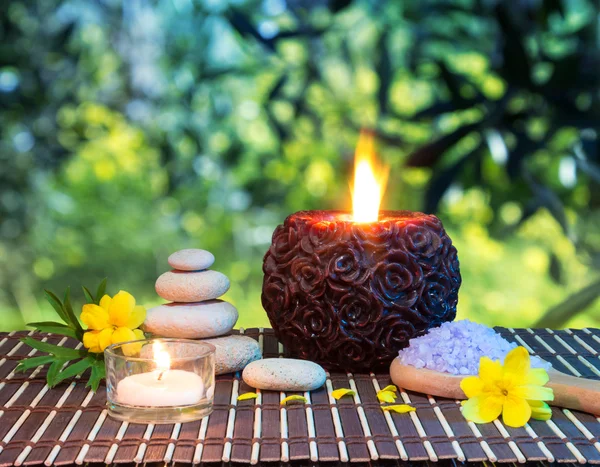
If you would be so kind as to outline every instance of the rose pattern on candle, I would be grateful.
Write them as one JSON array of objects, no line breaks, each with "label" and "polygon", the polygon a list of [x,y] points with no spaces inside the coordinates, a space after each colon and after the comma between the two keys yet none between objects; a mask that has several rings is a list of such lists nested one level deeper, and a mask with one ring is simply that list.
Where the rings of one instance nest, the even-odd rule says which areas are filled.
[{"label": "rose pattern on candle", "polygon": [[271,246],[265,256],[263,266],[264,276],[262,302],[277,336],[292,355],[318,362],[331,369],[339,368],[356,371],[368,371],[388,364],[407,343],[409,339],[455,317],[461,278],[456,250],[438,218],[434,216],[406,211],[382,211],[379,222],[367,224],[352,223],[347,213],[339,211],[303,211],[290,216],[274,232]]}]

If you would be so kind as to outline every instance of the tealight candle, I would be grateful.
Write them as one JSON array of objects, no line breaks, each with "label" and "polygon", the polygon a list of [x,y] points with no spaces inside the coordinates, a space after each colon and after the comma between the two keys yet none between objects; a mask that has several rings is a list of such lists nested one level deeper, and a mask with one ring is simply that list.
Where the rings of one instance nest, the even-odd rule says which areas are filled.
[{"label": "tealight candle", "polygon": [[[115,344],[105,350],[107,389],[107,400],[110,415],[120,420],[142,423],[173,423],[197,420],[211,413],[212,409],[215,379],[214,346],[203,342],[181,339],[152,339]],[[140,350],[131,356],[131,348]],[[123,346],[128,346],[127,356],[123,351]]]},{"label": "tealight candle", "polygon": [[122,404],[134,406],[181,406],[197,404],[204,397],[204,384],[202,378],[194,372],[175,369],[170,369],[170,358],[160,342],[155,342],[153,346],[154,350],[154,359],[157,365],[157,370],[128,376],[118,382],[115,398]]}]

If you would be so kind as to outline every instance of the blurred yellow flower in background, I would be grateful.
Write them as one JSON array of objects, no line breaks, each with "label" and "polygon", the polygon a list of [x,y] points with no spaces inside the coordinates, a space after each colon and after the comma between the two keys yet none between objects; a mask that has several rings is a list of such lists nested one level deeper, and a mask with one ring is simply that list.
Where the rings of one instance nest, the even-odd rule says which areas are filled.
[{"label": "blurred yellow flower in background", "polygon": [[[81,320],[87,327],[87,331],[83,336],[83,344],[91,353],[102,353],[106,347],[112,344],[129,341],[143,339],[145,334],[139,328],[143,323],[146,317],[146,311],[144,307],[136,304],[135,298],[126,291],[120,291],[113,297],[104,294],[98,305],[94,304],[85,304],[82,309]],[[135,354],[139,350],[137,345],[127,345],[123,347],[123,352],[127,355]]]},{"label": "blurred yellow flower in background", "polygon": [[539,368],[531,369],[529,353],[524,347],[517,347],[507,354],[503,365],[498,361],[493,361],[487,357],[481,357],[478,376],[466,376],[461,382],[461,388],[467,397],[467,401],[463,402],[463,416],[468,420],[477,423],[488,423],[494,421],[502,414],[504,424],[511,427],[523,427],[531,417],[548,421],[552,412],[544,401],[551,401],[555,398],[552,389],[543,386],[550,380],[546,370]]}]

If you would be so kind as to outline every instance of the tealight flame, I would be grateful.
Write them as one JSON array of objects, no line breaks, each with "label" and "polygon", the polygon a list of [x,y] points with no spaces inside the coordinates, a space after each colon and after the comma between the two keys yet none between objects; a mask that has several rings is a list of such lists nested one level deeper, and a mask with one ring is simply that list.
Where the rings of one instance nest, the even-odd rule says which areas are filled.
[{"label": "tealight flame", "polygon": [[355,154],[354,184],[353,187],[353,221],[358,223],[377,222],[379,214],[379,208],[387,180],[389,168],[381,165],[376,161],[375,148],[375,139],[372,132],[365,131],[361,131]]},{"label": "tealight flame", "polygon": [[158,379],[160,380],[164,372],[169,371],[171,362],[169,354],[160,342],[155,342],[153,345],[154,360],[156,364],[156,368],[159,372],[159,376]]}]

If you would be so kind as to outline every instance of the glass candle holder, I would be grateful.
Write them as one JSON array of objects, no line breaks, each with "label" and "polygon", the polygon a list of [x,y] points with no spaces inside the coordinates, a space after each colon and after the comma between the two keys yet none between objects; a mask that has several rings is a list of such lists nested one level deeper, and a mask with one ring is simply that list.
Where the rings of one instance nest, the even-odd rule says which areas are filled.
[{"label": "glass candle holder", "polygon": [[135,423],[174,423],[194,421],[202,418],[212,413],[215,383],[215,347],[207,343],[193,340],[157,338],[115,344],[108,347],[105,351],[107,402],[110,417],[120,420]]}]

